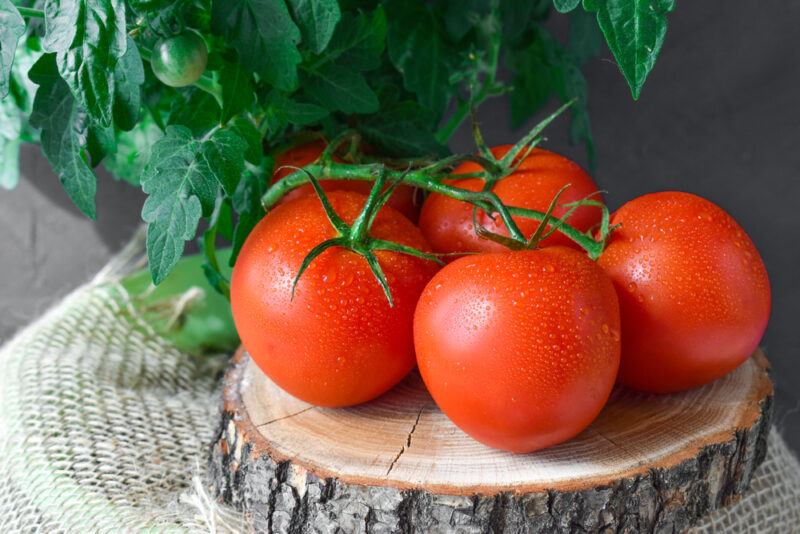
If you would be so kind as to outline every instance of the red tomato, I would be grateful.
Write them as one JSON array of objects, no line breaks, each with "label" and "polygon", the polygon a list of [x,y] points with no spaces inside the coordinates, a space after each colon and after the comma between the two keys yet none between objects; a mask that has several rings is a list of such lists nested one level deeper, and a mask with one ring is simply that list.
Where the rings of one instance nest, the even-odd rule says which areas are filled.
[{"label": "red tomato", "polygon": [[417,306],[414,321],[414,334],[419,370],[433,398],[448,417],[469,435],[486,445],[515,452],[530,452],[568,440],[586,428],[596,417],[608,399],[615,381],[620,357],[619,309],[614,288],[602,269],[580,252],[562,246],[532,251],[492,253],[460,258],[443,268],[427,285]]},{"label": "red tomato", "polygon": [[[235,324],[245,347],[262,370],[277,384],[291,394],[305,401],[322,406],[347,406],[367,401],[385,392],[403,378],[415,364],[412,328],[414,308],[424,286],[438,268],[435,263],[400,253],[381,251],[375,252],[388,281],[395,305],[391,307],[363,257],[349,250],[337,247],[328,249],[315,259],[301,277],[292,301],[290,288],[302,261],[313,247],[336,235],[317,197],[306,196],[276,207],[256,226],[243,246],[232,275],[231,302]],[[396,242],[428,251],[429,246],[416,227],[392,207],[384,207],[378,214],[371,231],[373,237]],[[351,192],[334,191],[328,195],[334,209],[347,223],[352,223],[364,204],[365,197]]]},{"label": "red tomato", "polygon": [[[328,144],[322,139],[291,148],[278,155],[275,162],[275,169],[271,181],[272,185],[295,171],[292,167],[302,167],[314,163],[321,155]],[[412,221],[416,222],[419,215],[419,209],[414,200],[415,193],[414,188],[407,186],[400,186],[386,203],[398,210]],[[322,180],[321,184],[324,191],[345,190],[368,195],[374,182],[350,180]],[[280,201],[283,203],[304,196],[315,193],[311,184],[306,184],[291,191]]]},{"label": "red tomato", "polygon": [[757,346],[767,325],[771,303],[769,280],[763,262],[749,237],[730,215],[708,200],[684,192],[662,192],[642,196],[627,203],[614,214],[612,222],[622,226],[612,234],[609,244],[598,262],[613,280],[620,299],[623,334],[620,382],[637,389],[659,393],[673,392],[702,385],[725,375],[746,360]]},{"label": "red tomato", "polygon": [[[567,184],[572,184],[560,197],[560,204],[576,201],[597,192],[597,188],[590,176],[581,169],[579,165],[562,156],[546,150],[536,148],[521,164],[517,171],[494,184],[493,190],[506,205],[527,208],[544,212],[558,191]],[[492,241],[478,237],[473,226],[473,205],[438,194],[431,194],[424,203],[419,222],[420,228],[436,252],[445,253],[468,252],[490,252],[507,250],[503,246]],[[584,232],[600,222],[601,212],[598,207],[580,207],[567,222]],[[485,212],[478,210],[478,221],[487,229],[500,234],[509,235],[507,229],[499,217],[491,218]],[[483,188],[484,180],[477,178],[448,181],[450,185],[477,192]],[[540,222],[529,218],[513,217],[521,231],[529,238],[535,231]],[[542,242],[542,246],[565,245],[577,247],[571,240],[558,231]],[[482,167],[475,163],[467,162],[456,168],[453,174],[463,174],[483,171]],[[498,159],[507,153],[511,145],[493,147],[492,152]],[[559,206],[553,212],[556,217],[562,217],[568,209]],[[597,194],[597,201],[603,199]]]}]

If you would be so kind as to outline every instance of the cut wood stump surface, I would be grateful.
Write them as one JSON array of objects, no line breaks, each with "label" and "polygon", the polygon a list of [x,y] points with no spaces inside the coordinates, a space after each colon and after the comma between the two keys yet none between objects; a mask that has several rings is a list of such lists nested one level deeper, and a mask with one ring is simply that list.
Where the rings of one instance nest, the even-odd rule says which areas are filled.
[{"label": "cut wood stump surface", "polygon": [[773,389],[765,356],[759,351],[732,374],[705,387],[678,394],[655,396],[618,388],[598,419],[583,433],[567,443],[531,454],[517,455],[491,449],[469,438],[449,421],[431,399],[415,371],[393,390],[371,403],[347,409],[328,409],[311,406],[283,392],[260,371],[244,350],[238,352],[226,374],[222,420],[211,453],[211,483],[221,499],[245,511],[257,532],[682,532],[710,511],[736,499],[749,485],[753,471],[764,458],[771,413]]}]

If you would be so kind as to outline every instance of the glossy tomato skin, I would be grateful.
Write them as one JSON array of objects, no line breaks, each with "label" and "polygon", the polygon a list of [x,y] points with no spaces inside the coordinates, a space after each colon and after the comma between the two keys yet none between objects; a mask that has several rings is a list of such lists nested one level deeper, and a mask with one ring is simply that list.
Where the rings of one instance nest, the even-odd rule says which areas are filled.
[{"label": "glossy tomato skin", "polygon": [[[295,171],[292,167],[303,167],[315,162],[321,155],[327,145],[324,140],[321,139],[290,148],[277,156],[271,183],[275,183]],[[419,216],[419,208],[415,201],[415,189],[408,186],[400,186],[386,203],[395,208],[412,221],[416,222]],[[351,180],[321,180],[322,189],[326,191],[340,190],[351,191],[368,195],[374,182]],[[312,186],[308,184],[294,189],[284,196],[280,203],[286,202],[304,196],[315,194]]]},{"label": "glossy tomato skin", "polygon": [[[383,393],[403,378],[415,365],[412,330],[413,314],[419,294],[438,267],[435,263],[398,253],[380,251],[376,254],[388,280],[394,302],[391,307],[363,257],[342,248],[331,248],[315,259],[299,280],[293,301],[291,297],[292,282],[304,258],[313,247],[335,235],[317,197],[306,196],[276,207],[255,228],[244,244],[233,271],[231,286],[231,302],[235,324],[245,347],[262,370],[280,387],[302,400],[321,406],[347,406],[367,401]],[[428,245],[415,226],[393,208],[383,207],[372,228],[372,236],[427,250]],[[366,198],[351,192],[333,191],[329,195],[332,205],[345,221],[352,224]]]},{"label": "glossy tomato skin", "polygon": [[585,255],[567,247],[552,247],[535,251],[492,253],[460,258],[444,267],[429,283],[419,300],[413,323],[419,370],[430,392],[444,413],[471,437],[487,445],[514,452],[529,452],[560,443],[577,435],[594,420],[606,402],[616,379],[620,354],[619,310],[615,290],[605,273]]},{"label": "glossy tomato skin", "polygon": [[207,66],[208,50],[204,40],[196,33],[192,31],[186,31],[180,34],[164,39],[159,40],[154,47],[151,66],[156,77],[166,85],[173,87],[183,87],[193,84],[201,77]]},{"label": "glossy tomato skin", "polygon": [[[599,191],[592,179],[579,165],[560,155],[546,150],[536,148],[520,165],[517,171],[496,183],[492,189],[506,205],[545,211],[556,194],[564,185],[571,184],[560,198],[560,204],[576,201]],[[492,241],[477,237],[473,225],[473,208],[471,204],[437,194],[431,194],[424,203],[419,222],[421,230],[437,252],[444,253],[471,252],[497,252],[505,250],[503,246]],[[569,219],[569,223],[583,232],[600,222],[601,211],[598,207],[580,207]],[[484,227],[496,233],[508,235],[507,229],[499,218],[494,219],[479,210],[478,219]],[[485,183],[478,178],[450,180],[450,185],[473,191],[480,191]],[[540,224],[531,218],[513,217],[522,232],[529,238]],[[555,232],[542,242],[541,246],[563,245],[576,247],[571,240],[559,232]],[[452,174],[463,174],[483,171],[477,163],[467,162],[456,168]],[[498,159],[507,153],[512,145],[503,145],[491,149]],[[563,216],[569,208],[557,207],[553,214],[558,217]],[[603,200],[598,194],[596,200]]]},{"label": "glossy tomato skin", "polygon": [[688,193],[678,192],[661,192],[642,196],[627,203],[613,215],[612,222],[621,225],[614,233],[599,262],[613,280],[620,299],[623,348],[619,380],[624,384],[643,391],[659,393],[675,392],[706,384],[729,373],[750,356],[757,346],[767,325],[771,304],[770,285],[763,261],[749,237],[730,215],[712,202]]}]

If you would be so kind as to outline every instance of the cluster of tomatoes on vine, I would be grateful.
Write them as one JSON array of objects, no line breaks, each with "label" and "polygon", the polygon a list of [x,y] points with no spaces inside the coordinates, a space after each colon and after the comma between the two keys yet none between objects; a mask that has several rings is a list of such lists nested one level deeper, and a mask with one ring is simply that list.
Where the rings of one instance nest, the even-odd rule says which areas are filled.
[{"label": "cluster of tomatoes on vine", "polygon": [[[272,187],[263,198],[270,211],[247,238],[235,266],[230,289],[235,322],[245,348],[268,377],[292,395],[315,405],[340,408],[376,398],[401,381],[416,365],[435,402],[452,421],[476,440],[500,449],[525,453],[566,441],[584,430],[600,413],[615,384],[661,395],[701,386],[734,371],[756,349],[766,327],[771,303],[769,282],[763,262],[749,237],[730,215],[710,201],[688,193],[671,191],[648,194],[630,201],[610,216],[591,177],[568,158],[537,147],[536,131],[514,146],[482,147],[478,155],[447,158],[441,162],[387,163],[342,151],[339,143],[318,140],[288,149],[277,156]],[[414,187],[429,191],[420,207]]]}]

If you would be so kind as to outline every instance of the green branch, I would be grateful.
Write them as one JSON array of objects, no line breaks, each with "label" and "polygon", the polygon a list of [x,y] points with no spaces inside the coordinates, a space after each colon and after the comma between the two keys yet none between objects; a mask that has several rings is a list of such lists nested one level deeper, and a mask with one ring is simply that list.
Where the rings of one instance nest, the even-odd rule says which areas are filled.
[{"label": "green branch", "polygon": [[31,18],[37,18],[44,19],[45,15],[44,11],[36,9],[18,6],[16,6],[18,11],[21,16]]}]

